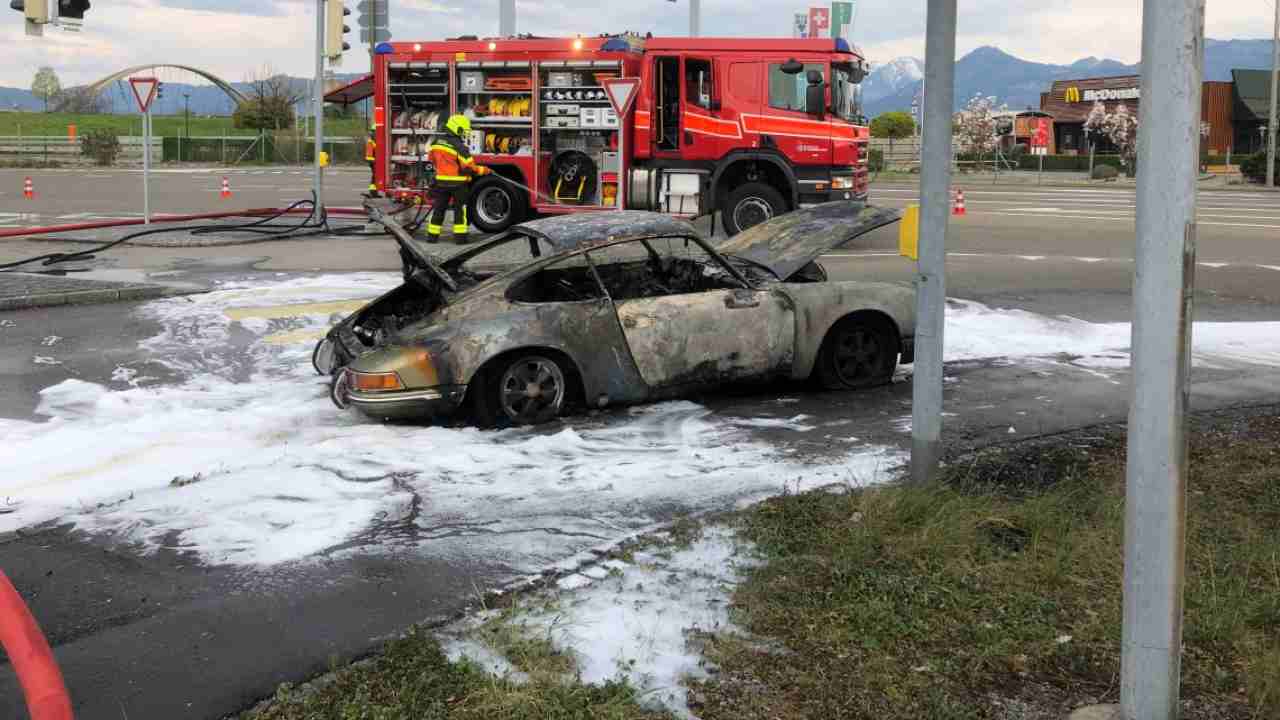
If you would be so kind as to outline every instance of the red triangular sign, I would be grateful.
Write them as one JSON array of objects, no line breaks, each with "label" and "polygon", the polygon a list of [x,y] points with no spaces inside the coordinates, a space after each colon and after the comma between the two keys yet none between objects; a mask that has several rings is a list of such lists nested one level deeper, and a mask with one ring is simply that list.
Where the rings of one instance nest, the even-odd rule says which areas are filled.
[{"label": "red triangular sign", "polygon": [[134,77],[129,80],[136,100],[141,112],[146,112],[154,98],[158,83],[158,79],[154,77]]},{"label": "red triangular sign", "polygon": [[636,91],[640,82],[639,78],[632,77],[630,78],[621,78],[607,79],[603,81],[604,89],[613,108],[619,117],[625,116],[629,111],[636,95]]}]

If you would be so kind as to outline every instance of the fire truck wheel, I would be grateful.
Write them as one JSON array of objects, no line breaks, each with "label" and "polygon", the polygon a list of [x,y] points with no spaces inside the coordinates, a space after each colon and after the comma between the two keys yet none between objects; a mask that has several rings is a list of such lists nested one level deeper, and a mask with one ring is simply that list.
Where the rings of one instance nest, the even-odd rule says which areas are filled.
[{"label": "fire truck wheel", "polygon": [[750,182],[737,187],[729,193],[726,204],[722,212],[722,223],[726,234],[731,236],[770,219],[775,216],[786,212],[786,204],[781,194],[775,189],[767,184],[756,182]]},{"label": "fire truck wheel", "polygon": [[477,181],[472,190],[469,213],[471,223],[483,232],[490,233],[500,232],[525,219],[528,213],[526,197],[522,191],[496,177],[486,177]]}]

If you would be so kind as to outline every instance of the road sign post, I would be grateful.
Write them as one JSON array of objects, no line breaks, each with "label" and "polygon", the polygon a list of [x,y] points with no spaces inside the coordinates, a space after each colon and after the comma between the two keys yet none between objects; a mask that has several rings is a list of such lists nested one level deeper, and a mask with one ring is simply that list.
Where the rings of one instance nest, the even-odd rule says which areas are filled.
[{"label": "road sign post", "polygon": [[604,79],[603,84],[606,95],[618,117],[619,125],[618,130],[619,134],[618,153],[619,157],[618,198],[618,210],[626,209],[627,191],[626,139],[627,131],[627,117],[633,104],[640,79],[634,77],[622,78]]},{"label": "road sign post", "polygon": [[156,77],[132,77],[129,81],[136,101],[142,114],[143,146],[143,178],[144,224],[150,225],[150,207],[149,181],[151,158],[151,117],[150,108],[155,96],[159,83]]}]

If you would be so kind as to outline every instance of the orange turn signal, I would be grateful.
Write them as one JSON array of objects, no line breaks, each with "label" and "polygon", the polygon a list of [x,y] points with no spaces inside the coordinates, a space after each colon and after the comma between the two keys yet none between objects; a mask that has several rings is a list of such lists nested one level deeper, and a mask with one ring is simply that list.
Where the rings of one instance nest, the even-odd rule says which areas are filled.
[{"label": "orange turn signal", "polygon": [[397,374],[393,372],[381,373],[367,373],[351,371],[352,388],[362,391],[380,391],[403,390],[404,386]]}]

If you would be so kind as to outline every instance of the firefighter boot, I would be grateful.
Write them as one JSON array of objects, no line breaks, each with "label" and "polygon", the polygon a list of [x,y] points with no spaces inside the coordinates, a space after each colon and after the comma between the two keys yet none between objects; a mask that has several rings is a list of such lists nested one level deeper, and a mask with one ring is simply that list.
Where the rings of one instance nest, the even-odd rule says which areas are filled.
[{"label": "firefighter boot", "polygon": [[466,203],[459,203],[460,207],[455,207],[454,219],[454,223],[452,227],[452,234],[454,242],[458,244],[466,244],[469,240],[469,226],[466,207]]}]

